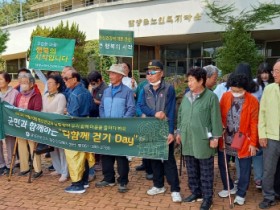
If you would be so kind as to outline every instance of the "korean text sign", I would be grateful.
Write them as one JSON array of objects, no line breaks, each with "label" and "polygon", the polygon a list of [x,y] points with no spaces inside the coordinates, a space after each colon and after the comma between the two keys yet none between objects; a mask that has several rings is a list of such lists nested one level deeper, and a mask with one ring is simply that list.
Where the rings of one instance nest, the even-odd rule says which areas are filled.
[{"label": "korean text sign", "polygon": [[54,38],[38,37],[36,36],[32,38],[31,50],[29,68],[37,70],[63,71],[62,70],[64,66],[71,66],[72,64],[72,58],[74,53],[75,41],[74,39],[66,39]]},{"label": "korean text sign", "polygon": [[3,113],[0,113],[0,123],[2,119],[4,126],[4,133],[8,135],[19,137],[50,145],[56,147],[73,150],[80,151],[92,152],[100,154],[127,156],[133,156],[154,159],[162,159],[166,160],[168,157],[168,147],[167,143],[168,129],[167,121],[159,120],[155,118],[77,118],[56,114],[32,111],[15,107],[3,101],[1,105]]},{"label": "korean text sign", "polygon": [[128,57],[133,57],[134,47],[134,32],[132,31],[124,31],[104,30],[99,30],[99,46],[100,54],[103,55],[113,56]]}]

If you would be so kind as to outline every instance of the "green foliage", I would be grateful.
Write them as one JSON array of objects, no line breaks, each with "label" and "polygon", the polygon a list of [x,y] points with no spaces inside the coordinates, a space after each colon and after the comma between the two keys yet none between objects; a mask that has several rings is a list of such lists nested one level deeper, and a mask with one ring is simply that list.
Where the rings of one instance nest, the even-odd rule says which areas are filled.
[{"label": "green foliage", "polygon": [[6,44],[9,39],[9,33],[5,31],[2,31],[0,28],[0,54],[5,51],[6,47],[7,47]]},{"label": "green foliage", "polygon": [[1,56],[0,58],[0,71],[4,71],[6,66],[6,62]]},{"label": "green foliage", "polygon": [[180,99],[181,98],[184,96],[187,86],[186,77],[181,75],[176,75],[178,76],[165,77],[165,81],[173,85],[175,89],[176,94],[176,98]]},{"label": "green foliage", "polygon": [[258,54],[257,48],[253,38],[252,39],[250,31],[254,30],[258,26],[265,23],[272,22],[272,20],[280,15],[280,4],[261,4],[257,7],[252,6],[252,10],[242,10],[239,14],[235,16],[230,14],[235,10],[234,4],[228,5],[219,5],[215,0],[211,3],[206,0],[206,13],[212,20],[214,22],[218,24],[226,26],[226,31],[222,35],[223,47],[218,51],[216,59],[218,67],[223,70],[223,74],[229,73],[233,71],[238,63],[243,62],[249,63],[254,71],[256,70],[256,66],[265,58]]},{"label": "green foliage", "polygon": [[110,67],[111,65],[116,63],[117,61],[116,57],[106,56],[101,56],[99,53],[99,41],[97,40],[92,40],[85,43],[84,54],[88,56],[89,61],[90,65],[90,71],[95,70],[100,72],[102,76],[104,81],[107,83],[109,83],[109,79],[107,71]]},{"label": "green foliage", "polygon": [[[85,33],[80,31],[79,28],[78,24],[73,23],[71,27],[67,21],[65,25],[62,21],[58,26],[54,28],[50,28],[38,26],[33,31],[31,35],[31,41],[33,36],[40,36],[54,38],[58,38],[75,39],[76,42],[75,45],[73,64],[73,66],[81,75],[82,76],[87,76],[88,72],[88,60],[87,56],[84,52],[84,48],[86,43],[85,41],[86,37]],[[30,52],[30,47],[27,53],[28,57]]]}]

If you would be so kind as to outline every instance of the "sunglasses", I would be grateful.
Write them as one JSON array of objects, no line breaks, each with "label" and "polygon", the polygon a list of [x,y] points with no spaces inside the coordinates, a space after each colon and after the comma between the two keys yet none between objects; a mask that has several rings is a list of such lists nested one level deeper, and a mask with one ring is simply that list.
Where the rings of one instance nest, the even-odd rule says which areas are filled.
[{"label": "sunglasses", "polygon": [[146,75],[154,75],[160,72],[161,71],[157,71],[153,70],[151,71],[146,71]]},{"label": "sunglasses", "polygon": [[67,77],[63,77],[63,80],[67,82],[69,80],[73,78],[74,77],[69,78]]}]

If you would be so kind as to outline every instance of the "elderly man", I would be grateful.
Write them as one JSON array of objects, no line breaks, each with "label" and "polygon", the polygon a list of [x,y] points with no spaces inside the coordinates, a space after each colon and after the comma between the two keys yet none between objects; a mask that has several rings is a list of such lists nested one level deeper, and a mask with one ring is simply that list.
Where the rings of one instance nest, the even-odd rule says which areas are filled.
[{"label": "elderly man", "polygon": [[166,140],[169,148],[168,160],[160,161],[162,160],[151,160],[152,169],[153,173],[153,182],[154,186],[146,192],[149,195],[155,195],[166,192],[166,188],[164,186],[164,174],[166,177],[168,182],[171,186],[171,196],[173,202],[181,202],[182,200],[180,193],[178,173],[177,167],[174,155],[174,125],[175,115],[176,97],[174,87],[167,83],[163,79],[164,74],[163,70],[163,66],[161,62],[157,60],[151,60],[148,65],[146,75],[147,73],[147,79],[149,83],[143,89],[140,94],[140,97],[138,102],[142,113],[149,117],[154,117],[163,120],[167,119],[169,127],[169,134]]},{"label": "elderly man", "polygon": [[262,188],[264,199],[259,205],[260,209],[265,209],[269,208],[275,204],[275,196],[274,183],[275,175],[277,167],[277,163],[280,156],[280,133],[279,135],[280,127],[280,60],[278,59],[275,64],[272,71],[275,82],[266,86],[263,93],[260,104],[259,121],[259,142],[263,150],[263,166],[264,170],[262,183]]},{"label": "elderly man", "polygon": [[[88,117],[90,110],[92,106],[92,98],[90,92],[86,89],[84,87],[81,83],[81,77],[73,67],[67,67],[68,69],[64,74],[63,79],[65,83],[66,87],[70,89],[69,94],[67,100],[67,111],[68,115],[78,117]],[[70,186],[65,189],[66,192],[71,193],[75,193],[79,194],[85,192],[85,188],[89,187],[88,180],[88,169],[89,167],[87,161],[89,153],[69,150],[65,150],[66,159],[68,164],[69,172],[72,183]]]},{"label": "elderly man", "polygon": [[[125,75],[124,69],[122,64],[115,64],[110,67],[109,72],[109,77],[111,84],[104,92],[99,109],[99,113],[101,118],[114,118],[133,117],[136,111],[134,98],[133,91],[122,83],[122,79]],[[96,187],[115,186],[115,174],[114,167],[115,159],[117,162],[119,176],[118,179],[119,186],[118,187],[118,192],[123,193],[129,189],[127,188],[128,180],[129,166],[127,158],[125,156],[103,155],[102,158],[102,168],[104,179],[100,182],[96,183]]]},{"label": "elderly man", "polygon": [[[15,104],[15,106],[21,108],[30,110],[39,111],[40,112],[42,108],[42,99],[41,95],[35,88],[35,80],[33,76],[29,73],[23,73],[19,81],[20,85],[20,92],[17,96]],[[29,145],[31,155],[32,157],[33,153],[36,143],[32,141],[20,138],[18,138],[18,147],[20,163],[20,171],[19,175],[22,176],[26,175],[30,170],[28,163],[29,158],[29,154],[27,145]],[[41,164],[41,159],[40,155],[35,154],[34,156],[33,165],[35,173],[33,174],[33,178],[37,178],[41,176],[43,172],[42,173]]]},{"label": "elderly man", "polygon": [[208,66],[204,66],[203,69],[205,69],[207,73],[206,82],[206,87],[211,90],[212,90],[215,85],[216,85],[218,76],[218,68],[216,66],[212,65],[206,65]]}]

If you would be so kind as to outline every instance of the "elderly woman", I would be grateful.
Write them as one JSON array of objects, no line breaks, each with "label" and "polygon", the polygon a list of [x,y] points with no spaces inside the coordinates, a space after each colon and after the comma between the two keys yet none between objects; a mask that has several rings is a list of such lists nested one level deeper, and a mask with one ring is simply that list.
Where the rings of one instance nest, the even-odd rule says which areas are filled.
[{"label": "elderly woman", "polygon": [[218,145],[218,139],[222,134],[222,126],[219,103],[217,96],[205,86],[206,80],[206,70],[199,68],[192,69],[187,73],[188,84],[190,91],[186,93],[179,108],[178,119],[178,129],[176,139],[178,144],[182,143],[182,152],[185,157],[188,176],[188,183],[192,194],[183,200],[185,202],[195,202],[203,199],[200,209],[203,210],[207,210],[211,208],[213,200],[213,190],[214,168],[214,159],[215,149]]},{"label": "elderly woman", "polygon": [[[227,156],[227,160],[229,160],[229,156],[234,156],[238,159],[240,167],[240,175],[236,193],[232,180],[229,175],[230,194],[237,194],[234,203],[239,205],[243,205],[245,201],[246,192],[248,188],[250,179],[251,170],[252,156],[256,156],[256,150],[258,138],[258,132],[257,128],[258,120],[258,113],[259,107],[258,100],[248,92],[250,83],[247,76],[243,74],[233,73],[229,78],[227,85],[230,87],[230,91],[223,94],[220,103],[223,125],[225,129],[224,140],[219,142],[218,163],[224,189],[218,193],[220,197],[228,197],[228,188],[227,183],[223,149],[225,146],[225,151]],[[233,148],[232,145],[233,138],[236,132],[239,132],[246,136],[243,144],[239,150]]]},{"label": "elderly woman", "polygon": [[[40,93],[36,91],[34,87],[35,83],[35,79],[34,78],[31,74],[27,73],[23,74],[20,80],[20,92],[17,96],[15,104],[17,107],[25,109],[37,111],[41,111],[42,107],[42,97]],[[33,155],[33,152],[36,145],[36,143],[30,140],[19,138],[18,139],[18,147],[20,162],[20,171],[19,175],[22,176],[26,175],[30,171],[28,162],[29,158],[28,145],[29,145],[31,155]],[[41,164],[41,159],[40,155],[35,154],[34,156],[33,165],[35,172],[33,175],[33,178],[37,178],[41,176],[43,172],[42,173]]]},{"label": "elderly woman", "polygon": [[[62,76],[55,75],[51,75],[48,77],[47,84],[48,91],[43,97],[43,112],[47,112],[59,114],[64,114],[64,111],[66,107],[66,100],[65,96],[61,93],[63,89],[63,81],[61,77]],[[64,149],[59,148],[55,148],[55,150],[51,153],[52,163],[54,167],[55,171],[50,174],[55,175],[61,175],[60,179],[59,177],[59,182],[66,182],[69,175]]]},{"label": "elderly woman", "polygon": [[[0,140],[0,175],[2,175],[8,172],[10,167],[12,158],[12,154],[15,143],[15,137],[7,135],[5,136],[6,150],[7,151],[4,151],[3,145],[3,141]],[[14,105],[15,101],[16,98],[19,92],[15,89],[13,87],[9,86],[10,81],[11,83],[11,78],[9,74],[6,72],[2,72],[1,70],[0,75],[0,96],[1,100],[5,101],[13,105]],[[5,152],[7,153],[7,162],[5,162],[4,155]]]}]

